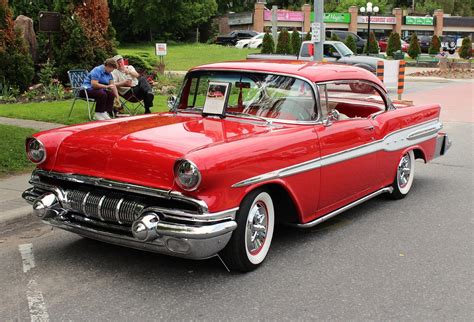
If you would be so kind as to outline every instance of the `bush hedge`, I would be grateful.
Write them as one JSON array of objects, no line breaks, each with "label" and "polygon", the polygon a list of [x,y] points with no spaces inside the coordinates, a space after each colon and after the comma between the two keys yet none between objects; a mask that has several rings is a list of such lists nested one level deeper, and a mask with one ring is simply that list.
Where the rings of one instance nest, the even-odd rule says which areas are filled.
[{"label": "bush hedge", "polygon": [[348,35],[347,39],[346,37],[345,45],[355,53],[357,53],[357,45],[354,37],[350,35]]},{"label": "bush hedge", "polygon": [[470,59],[472,56],[472,42],[470,38],[469,37],[465,37],[462,42],[462,44],[459,52],[459,56],[464,59]]},{"label": "bush hedge", "polygon": [[279,34],[276,48],[276,53],[279,54],[291,54],[290,37],[289,33],[287,29],[283,29]]},{"label": "bush hedge", "polygon": [[398,51],[401,51],[401,42],[400,35],[397,33],[391,33],[388,40],[386,53],[387,55],[388,56],[392,56],[393,58],[393,54]]},{"label": "bush hedge", "polygon": [[301,36],[295,27],[291,35],[291,53],[295,55],[298,55],[300,50],[301,44],[302,43]]},{"label": "bush hedge", "polygon": [[437,35],[433,35],[430,46],[428,52],[431,55],[436,55],[440,53],[441,43],[441,42],[438,36]]},{"label": "bush hedge", "polygon": [[262,43],[261,53],[264,54],[273,54],[275,49],[275,46],[273,38],[271,34],[267,31],[264,36]]},{"label": "bush hedge", "polygon": [[416,33],[413,33],[410,39],[408,51],[408,55],[412,58],[415,59],[421,54],[421,50],[418,39]]}]

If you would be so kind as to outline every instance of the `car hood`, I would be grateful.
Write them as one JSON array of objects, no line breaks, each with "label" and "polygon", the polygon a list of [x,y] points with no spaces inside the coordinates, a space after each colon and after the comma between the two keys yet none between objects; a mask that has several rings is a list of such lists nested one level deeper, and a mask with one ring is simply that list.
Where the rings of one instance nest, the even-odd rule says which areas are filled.
[{"label": "car hood", "polygon": [[164,113],[147,117],[131,118],[127,120],[111,121],[104,121],[103,125],[78,131],[71,131],[70,135],[64,138],[57,151],[53,170],[59,172],[80,174],[145,185],[153,187],[171,189],[174,181],[173,168],[176,160],[184,157],[192,159],[192,152],[229,141],[240,140],[261,133],[269,131],[268,127],[259,121],[255,122],[230,117],[226,119],[204,118],[199,115],[191,115]]}]

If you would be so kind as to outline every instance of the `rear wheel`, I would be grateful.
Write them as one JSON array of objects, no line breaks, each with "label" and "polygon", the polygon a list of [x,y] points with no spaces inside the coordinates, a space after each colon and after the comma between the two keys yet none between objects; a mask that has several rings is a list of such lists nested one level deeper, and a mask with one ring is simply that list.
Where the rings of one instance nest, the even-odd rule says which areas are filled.
[{"label": "rear wheel", "polygon": [[237,228],[233,233],[231,239],[221,254],[225,262],[230,268],[245,272],[253,270],[259,266],[265,259],[270,247],[273,235],[275,221],[273,201],[269,193],[264,189],[257,189],[248,194],[244,199],[236,216],[237,224]]},{"label": "rear wheel", "polygon": [[412,186],[414,178],[415,172],[415,159],[413,149],[403,155],[400,160],[397,169],[396,176],[392,185],[393,189],[391,196],[394,199],[401,199],[405,197],[409,192]]}]

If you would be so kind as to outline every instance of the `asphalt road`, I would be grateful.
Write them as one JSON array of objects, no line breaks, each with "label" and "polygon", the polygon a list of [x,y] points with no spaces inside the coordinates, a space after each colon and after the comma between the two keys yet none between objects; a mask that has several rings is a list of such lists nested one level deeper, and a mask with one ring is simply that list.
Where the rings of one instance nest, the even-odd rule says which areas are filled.
[{"label": "asphalt road", "polygon": [[[271,250],[264,265],[257,270],[248,274],[228,273],[217,259],[190,261],[123,248],[90,240],[59,230],[52,230],[32,218],[0,229],[0,320],[48,319],[53,320],[239,320],[253,319],[268,320],[474,320],[473,264],[474,154],[474,122],[467,120],[445,123],[445,128],[454,142],[449,154],[428,164],[417,162],[415,183],[408,197],[399,201],[388,200],[382,196],[350,210],[324,224],[305,231],[284,227],[277,230]],[[466,108],[473,109],[472,98],[452,98],[470,103]],[[418,94],[435,86],[423,84]]]}]

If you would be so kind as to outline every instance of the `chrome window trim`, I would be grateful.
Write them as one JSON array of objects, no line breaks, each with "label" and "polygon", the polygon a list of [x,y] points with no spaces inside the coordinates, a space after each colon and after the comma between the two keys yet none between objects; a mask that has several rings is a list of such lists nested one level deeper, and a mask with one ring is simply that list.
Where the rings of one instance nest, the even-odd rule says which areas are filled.
[{"label": "chrome window trim", "polygon": [[[171,190],[166,190],[137,185],[133,184],[95,177],[75,174],[71,173],[61,173],[52,171],[48,171],[37,169],[33,171],[30,183],[33,185],[45,185],[40,182],[38,176],[43,176],[76,183],[93,185],[94,186],[134,193],[167,199],[173,199],[188,202],[198,206],[201,214],[209,213],[209,209],[205,201],[189,197],[184,195],[180,192]],[[61,199],[67,202],[67,199],[63,192],[61,192]]]},{"label": "chrome window trim", "polygon": [[[231,186],[233,188],[238,188],[247,186],[258,183],[285,177],[312,170],[337,163],[345,161],[365,155],[383,150],[388,151],[396,151],[430,139],[434,138],[442,127],[442,125],[436,117],[428,121],[394,131],[388,134],[382,139],[332,154],[327,155],[283,168],[274,170],[269,172],[245,179],[236,183]],[[403,131],[408,132],[405,138],[389,141],[390,136],[394,136]],[[422,129],[409,132],[417,127],[422,127],[435,122],[437,123],[429,128],[431,130]],[[364,151],[366,153],[357,154],[358,150]],[[398,144],[395,148],[389,146],[391,144]],[[414,137],[411,141],[409,137]],[[437,131],[433,131],[436,127]]]},{"label": "chrome window trim", "polygon": [[[263,119],[267,120],[267,122],[272,123],[296,124],[307,125],[311,125],[320,123],[320,104],[318,91],[314,82],[305,77],[288,73],[259,71],[243,69],[196,69],[188,71],[185,77],[178,97],[181,98],[181,92],[184,87],[185,81],[191,73],[200,72],[233,72],[237,73],[239,72],[259,74],[268,74],[295,78],[303,81],[309,84],[312,89],[313,93],[313,97],[315,105],[315,111],[317,114],[316,120],[305,121],[283,120],[279,119],[260,117]],[[170,112],[176,113],[187,110],[185,109],[181,110],[177,109],[178,103],[177,102]]]}]

